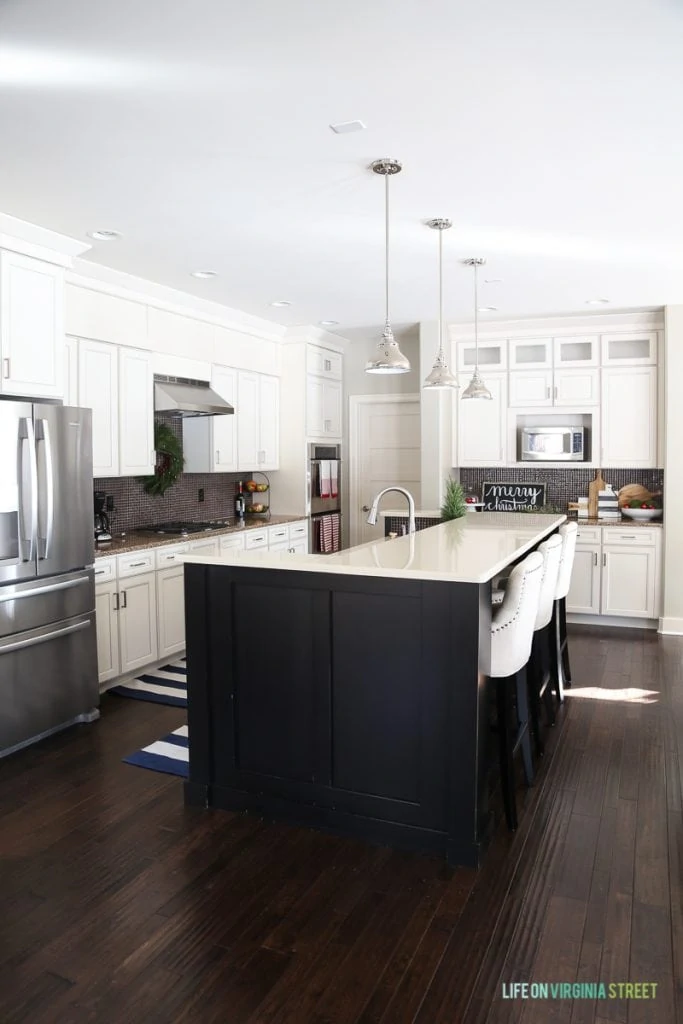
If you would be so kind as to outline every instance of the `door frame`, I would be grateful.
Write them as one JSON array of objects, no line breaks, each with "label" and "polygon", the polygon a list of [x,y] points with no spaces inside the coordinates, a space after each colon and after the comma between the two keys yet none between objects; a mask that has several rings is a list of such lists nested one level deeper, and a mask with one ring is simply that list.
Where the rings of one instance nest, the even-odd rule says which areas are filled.
[{"label": "door frame", "polygon": [[348,511],[349,531],[349,542],[352,543],[358,535],[360,517],[359,502],[360,480],[359,468],[360,464],[359,454],[359,446],[360,434],[359,425],[361,408],[371,404],[387,404],[392,403],[407,404],[417,402],[420,407],[420,393],[401,394],[373,394],[351,395],[349,399],[349,499]]}]

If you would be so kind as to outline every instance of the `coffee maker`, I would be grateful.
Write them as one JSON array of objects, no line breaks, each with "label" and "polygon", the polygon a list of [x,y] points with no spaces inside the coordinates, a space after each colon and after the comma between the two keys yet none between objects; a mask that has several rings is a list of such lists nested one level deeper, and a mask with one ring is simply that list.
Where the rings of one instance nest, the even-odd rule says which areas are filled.
[{"label": "coffee maker", "polygon": [[105,510],[106,496],[105,491],[94,491],[94,537],[96,543],[111,541],[112,539],[110,529],[109,518]]}]

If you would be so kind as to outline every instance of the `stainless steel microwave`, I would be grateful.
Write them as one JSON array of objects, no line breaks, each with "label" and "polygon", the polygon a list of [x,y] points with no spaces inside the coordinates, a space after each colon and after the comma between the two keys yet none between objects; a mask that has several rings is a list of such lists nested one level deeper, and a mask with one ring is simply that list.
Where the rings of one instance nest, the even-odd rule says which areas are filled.
[{"label": "stainless steel microwave", "polygon": [[521,449],[521,461],[584,461],[585,446],[584,427],[539,426],[522,428]]}]

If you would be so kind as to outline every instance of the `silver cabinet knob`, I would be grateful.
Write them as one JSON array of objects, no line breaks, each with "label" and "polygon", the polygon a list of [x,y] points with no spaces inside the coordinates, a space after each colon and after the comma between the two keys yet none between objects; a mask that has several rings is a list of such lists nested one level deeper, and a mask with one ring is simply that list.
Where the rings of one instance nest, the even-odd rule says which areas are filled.
[{"label": "silver cabinet knob", "polygon": [[370,507],[366,505],[363,505],[361,510],[365,512],[369,512],[370,511]]}]

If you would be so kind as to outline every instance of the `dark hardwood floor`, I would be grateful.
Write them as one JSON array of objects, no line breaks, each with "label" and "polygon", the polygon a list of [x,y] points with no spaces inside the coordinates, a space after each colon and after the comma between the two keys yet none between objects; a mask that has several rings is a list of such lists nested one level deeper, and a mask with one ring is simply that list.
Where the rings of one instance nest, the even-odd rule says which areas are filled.
[{"label": "dark hardwood floor", "polygon": [[[573,1024],[683,1021],[683,640],[636,632],[572,632],[570,639],[575,685],[553,731],[535,787],[524,796],[519,830],[512,836],[500,825],[481,872],[448,869],[443,862],[233,814],[184,809],[179,779],[126,765],[120,758],[183,723],[183,711],[105,696],[101,722],[69,731],[0,763],[0,1022],[134,1024],[191,1021],[252,1024],[502,1024],[564,1021]],[[657,982],[655,1000],[504,1000],[503,982]]]}]

